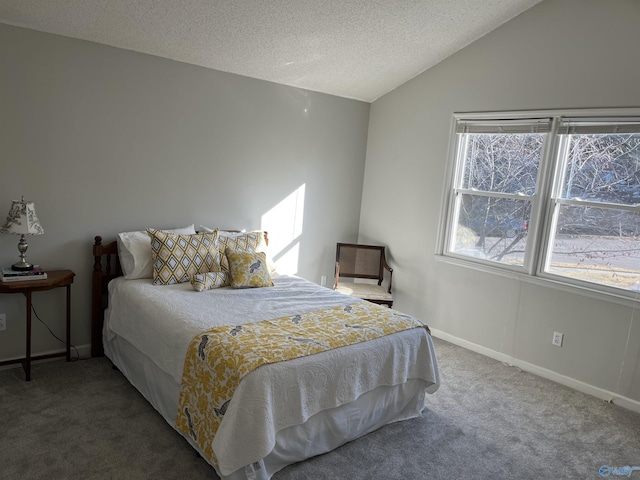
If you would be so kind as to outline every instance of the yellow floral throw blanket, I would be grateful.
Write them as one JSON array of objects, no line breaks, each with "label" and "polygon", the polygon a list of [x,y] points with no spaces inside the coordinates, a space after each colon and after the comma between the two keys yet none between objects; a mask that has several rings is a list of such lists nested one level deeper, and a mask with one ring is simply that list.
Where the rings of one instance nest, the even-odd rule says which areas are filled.
[{"label": "yellow floral throw blanket", "polygon": [[191,342],[185,360],[176,424],[177,428],[196,442],[207,459],[219,468],[212,447],[212,442],[237,387],[244,376],[262,365],[284,361],[321,352],[332,349],[373,339],[408,329],[428,327],[417,319],[366,301],[352,304],[243,325],[215,327],[196,336]]}]

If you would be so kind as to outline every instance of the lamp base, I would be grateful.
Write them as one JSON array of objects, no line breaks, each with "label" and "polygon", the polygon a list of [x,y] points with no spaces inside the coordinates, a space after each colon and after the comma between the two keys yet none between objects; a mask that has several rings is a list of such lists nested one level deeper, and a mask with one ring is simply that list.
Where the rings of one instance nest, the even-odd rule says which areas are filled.
[{"label": "lamp base", "polygon": [[18,249],[20,253],[20,261],[12,265],[12,270],[19,271],[31,271],[35,266],[26,261],[26,252],[28,248],[28,245],[25,239],[25,235],[21,234],[20,240],[18,244]]},{"label": "lamp base", "polygon": [[17,271],[29,271],[33,269],[34,265],[29,263],[25,261],[21,261],[16,263],[11,266],[11,269]]}]

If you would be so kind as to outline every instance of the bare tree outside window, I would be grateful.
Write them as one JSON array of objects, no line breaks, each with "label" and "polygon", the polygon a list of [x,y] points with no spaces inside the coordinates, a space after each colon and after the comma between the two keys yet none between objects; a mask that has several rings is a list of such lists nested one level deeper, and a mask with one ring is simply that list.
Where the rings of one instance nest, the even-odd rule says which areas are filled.
[{"label": "bare tree outside window", "polygon": [[552,244],[548,247],[551,254],[546,266],[548,272],[573,278],[627,289],[638,288],[640,280],[640,215],[637,210],[640,203],[640,134],[575,134],[562,140],[566,145],[559,152],[567,156],[558,159],[564,164],[563,178],[557,197],[555,207],[556,226]]},{"label": "bare tree outside window", "polygon": [[459,192],[459,209],[455,250],[472,252],[475,256],[502,263],[522,265],[526,244],[526,239],[532,199],[535,193],[539,166],[546,134],[464,134],[460,140],[463,157],[463,169],[462,184]]}]

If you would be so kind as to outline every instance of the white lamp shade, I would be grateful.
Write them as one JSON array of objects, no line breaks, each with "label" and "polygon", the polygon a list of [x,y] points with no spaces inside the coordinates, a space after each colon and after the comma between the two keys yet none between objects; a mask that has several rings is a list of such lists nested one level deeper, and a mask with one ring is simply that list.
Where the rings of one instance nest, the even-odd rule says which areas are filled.
[{"label": "white lamp shade", "polygon": [[39,221],[36,214],[34,202],[19,200],[14,200],[8,214],[5,222],[1,228],[2,232],[7,233],[31,235],[39,235],[44,234],[44,230]]}]

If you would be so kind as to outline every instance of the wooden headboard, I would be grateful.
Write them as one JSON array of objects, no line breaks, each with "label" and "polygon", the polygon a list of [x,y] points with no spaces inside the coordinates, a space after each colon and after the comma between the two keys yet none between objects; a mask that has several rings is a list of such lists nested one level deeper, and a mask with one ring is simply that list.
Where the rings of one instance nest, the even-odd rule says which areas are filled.
[{"label": "wooden headboard", "polygon": [[107,285],[112,279],[123,275],[118,256],[117,247],[117,242],[115,241],[102,245],[102,236],[96,236],[94,240],[93,249],[94,261],[92,279],[92,312],[91,335],[91,357],[102,356],[104,353],[102,339],[102,330],[104,319],[104,312],[107,306]]},{"label": "wooden headboard", "polygon": [[[103,240],[101,236],[95,236],[93,247],[94,262],[93,266],[92,283],[91,347],[91,357],[102,356],[104,353],[102,338],[102,332],[104,320],[104,314],[108,304],[108,283],[113,279],[123,275],[122,270],[118,256],[117,243],[115,240],[105,244],[102,243]],[[267,232],[263,232],[265,242],[268,246],[268,236]],[[224,230],[222,231],[233,233],[240,233],[240,230]]]}]

